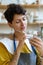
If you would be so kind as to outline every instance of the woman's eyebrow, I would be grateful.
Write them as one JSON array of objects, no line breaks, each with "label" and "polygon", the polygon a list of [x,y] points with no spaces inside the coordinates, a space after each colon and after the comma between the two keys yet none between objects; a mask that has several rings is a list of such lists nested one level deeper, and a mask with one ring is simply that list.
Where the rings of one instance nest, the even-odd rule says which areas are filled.
[{"label": "woman's eyebrow", "polygon": [[19,20],[21,19],[17,19],[15,20]]},{"label": "woman's eyebrow", "polygon": [[20,18],[16,18],[16,20],[20,20],[21,19],[26,18],[26,16],[24,16]]}]

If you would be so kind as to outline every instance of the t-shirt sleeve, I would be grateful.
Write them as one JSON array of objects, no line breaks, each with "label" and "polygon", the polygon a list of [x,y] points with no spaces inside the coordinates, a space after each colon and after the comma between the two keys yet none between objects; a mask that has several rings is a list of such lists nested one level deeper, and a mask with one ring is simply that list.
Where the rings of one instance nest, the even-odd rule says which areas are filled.
[{"label": "t-shirt sleeve", "polygon": [[0,65],[8,65],[10,61],[10,57],[6,47],[0,42]]}]

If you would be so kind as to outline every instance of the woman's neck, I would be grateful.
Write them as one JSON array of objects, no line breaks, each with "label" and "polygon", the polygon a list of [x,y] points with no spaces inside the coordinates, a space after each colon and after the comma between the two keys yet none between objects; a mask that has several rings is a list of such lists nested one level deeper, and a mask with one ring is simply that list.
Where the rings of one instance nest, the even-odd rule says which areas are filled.
[{"label": "woman's neck", "polygon": [[18,40],[19,40],[18,36],[18,32],[15,31],[14,36],[15,39]]}]

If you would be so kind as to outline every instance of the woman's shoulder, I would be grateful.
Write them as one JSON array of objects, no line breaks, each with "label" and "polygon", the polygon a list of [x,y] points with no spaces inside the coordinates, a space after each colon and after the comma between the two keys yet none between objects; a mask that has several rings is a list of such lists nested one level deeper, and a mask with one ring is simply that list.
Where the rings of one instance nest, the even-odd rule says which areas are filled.
[{"label": "woman's shoulder", "polygon": [[7,63],[9,60],[10,62],[10,60],[12,56],[12,54],[8,52],[7,48],[4,46],[2,42],[0,42],[0,65],[4,65],[1,63]]},{"label": "woman's shoulder", "polygon": [[5,38],[0,39],[0,43],[1,42],[4,44],[6,44],[10,42],[12,42],[14,41],[9,38],[5,37]]},{"label": "woman's shoulder", "polygon": [[[3,45],[3,47],[7,47],[6,48],[9,52],[13,54],[14,49],[13,48],[14,44],[13,46],[13,40],[12,40],[8,38],[4,38],[0,40],[0,44],[2,48]],[[13,50],[12,51],[12,49],[13,49]]]}]

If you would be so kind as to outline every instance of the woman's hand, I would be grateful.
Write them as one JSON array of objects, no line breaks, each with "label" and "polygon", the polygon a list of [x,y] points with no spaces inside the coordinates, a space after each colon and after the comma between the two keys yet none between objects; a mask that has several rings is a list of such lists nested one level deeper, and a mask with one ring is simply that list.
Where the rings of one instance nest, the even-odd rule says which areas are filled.
[{"label": "woman's hand", "polygon": [[26,39],[26,34],[20,31],[17,31],[15,35],[17,40],[19,40],[19,43],[17,48],[18,52],[19,50],[20,52],[24,44],[24,40]]},{"label": "woman's hand", "polygon": [[23,42],[26,38],[26,34],[24,32],[18,31],[17,31],[15,35],[16,39],[19,39],[17,40],[22,41],[23,39]]},{"label": "woman's hand", "polygon": [[39,56],[43,56],[43,44],[42,40],[38,39],[40,38],[35,37],[31,39],[30,40],[31,45],[35,46],[39,53],[41,55]]}]

